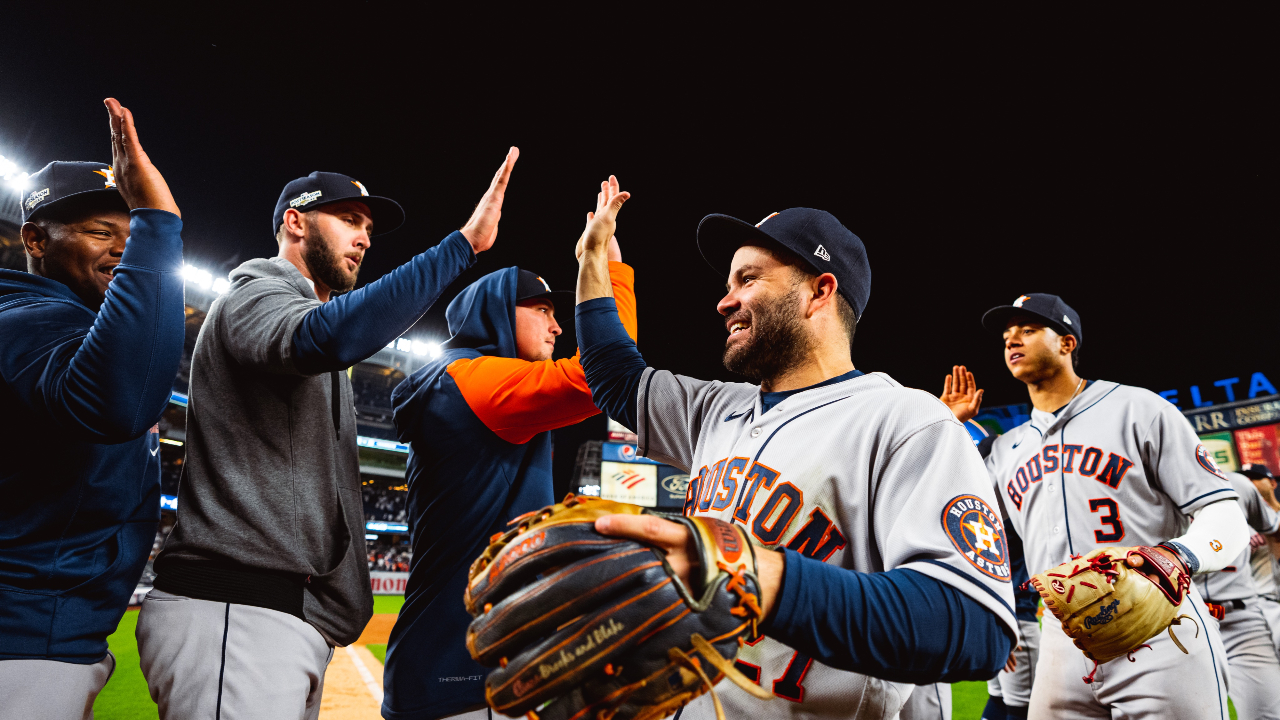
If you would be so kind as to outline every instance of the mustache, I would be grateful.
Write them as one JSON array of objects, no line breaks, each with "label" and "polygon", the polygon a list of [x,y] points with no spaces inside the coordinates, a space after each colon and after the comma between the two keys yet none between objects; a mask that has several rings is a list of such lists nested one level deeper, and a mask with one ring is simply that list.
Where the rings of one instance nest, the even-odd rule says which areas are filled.
[{"label": "mustache", "polygon": [[749,322],[751,318],[751,312],[745,308],[738,308],[740,309],[725,318],[724,323],[726,329],[730,328],[734,324],[738,322]]}]

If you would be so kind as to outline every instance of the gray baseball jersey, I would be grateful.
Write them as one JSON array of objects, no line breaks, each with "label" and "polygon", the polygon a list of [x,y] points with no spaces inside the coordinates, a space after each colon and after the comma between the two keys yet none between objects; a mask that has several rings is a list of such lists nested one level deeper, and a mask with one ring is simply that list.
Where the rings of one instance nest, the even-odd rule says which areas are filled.
[{"label": "gray baseball jersey", "polygon": [[1267,543],[1252,550],[1250,556],[1251,573],[1259,595],[1274,600],[1280,599],[1277,592],[1277,582],[1276,578],[1278,562]]},{"label": "gray baseball jersey", "polygon": [[[1194,576],[1204,601],[1221,604],[1232,600],[1252,598],[1259,593],[1250,564],[1251,548],[1246,547],[1235,561],[1221,571]],[[1248,479],[1237,473],[1228,473],[1227,478],[1239,497],[1239,503],[1251,528],[1258,533],[1269,534],[1280,528],[1280,515],[1270,508]]]},{"label": "gray baseball jersey", "polygon": [[1024,540],[1028,572],[1035,575],[1079,555],[1107,546],[1153,545],[1185,533],[1191,513],[1209,504],[1238,497],[1184,418],[1172,403],[1147,390],[1106,381],[1095,381],[1056,414],[1033,409],[1030,420],[996,439],[986,463],[1014,528]]},{"label": "gray baseball jersey", "polygon": [[[937,397],[906,388],[879,372],[798,391],[764,413],[757,385],[701,381],[649,368],[642,377],[637,402],[638,445],[642,455],[688,470],[692,476],[684,512],[739,523],[763,546],[791,548],[807,556],[854,571],[875,572],[907,567],[954,587],[993,611],[1016,633],[1006,541],[993,490],[969,435]],[[728,682],[717,687],[729,718],[894,717],[913,687],[827,667],[767,636],[741,651],[738,666],[782,699],[763,704]],[[687,706],[681,720],[700,720],[715,717],[709,695]]]}]

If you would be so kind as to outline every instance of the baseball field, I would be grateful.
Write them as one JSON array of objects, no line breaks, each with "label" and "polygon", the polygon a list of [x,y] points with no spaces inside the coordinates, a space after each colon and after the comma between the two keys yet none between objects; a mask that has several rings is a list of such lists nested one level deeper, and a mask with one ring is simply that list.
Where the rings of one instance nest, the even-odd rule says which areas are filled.
[{"label": "baseball field", "polygon": [[[327,672],[320,716],[321,720],[379,720],[382,691],[382,663],[385,657],[387,636],[403,601],[403,596],[375,595],[375,615],[358,643],[336,651]],[[158,720],[157,707],[150,697],[139,664],[135,633],[138,614],[135,609],[126,613],[116,631],[108,640],[117,661],[116,671],[95,703],[95,720]],[[982,682],[964,682],[953,685],[953,720],[979,720],[987,699],[986,684]],[[1236,720],[1236,712],[1231,708],[1231,719]]]}]

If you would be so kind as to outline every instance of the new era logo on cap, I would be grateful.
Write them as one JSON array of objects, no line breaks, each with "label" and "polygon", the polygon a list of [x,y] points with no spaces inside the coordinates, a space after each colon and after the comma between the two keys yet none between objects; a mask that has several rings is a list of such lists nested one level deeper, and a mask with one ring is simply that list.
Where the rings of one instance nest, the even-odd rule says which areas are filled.
[{"label": "new era logo on cap", "polygon": [[829,262],[831,259],[831,257],[827,250],[824,248],[822,244],[819,244],[813,254],[818,257],[824,260]]}]

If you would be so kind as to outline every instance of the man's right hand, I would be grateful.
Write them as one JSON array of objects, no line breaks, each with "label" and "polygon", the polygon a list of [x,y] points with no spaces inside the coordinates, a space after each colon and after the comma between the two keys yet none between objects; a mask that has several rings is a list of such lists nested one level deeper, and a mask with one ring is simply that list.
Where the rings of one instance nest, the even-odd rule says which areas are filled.
[{"label": "man's right hand", "polygon": [[598,194],[596,209],[588,213],[586,226],[575,248],[575,254],[579,262],[579,272],[577,286],[577,302],[582,303],[592,299],[612,296],[612,288],[608,268],[608,260],[621,261],[621,254],[614,233],[616,226],[616,217],[623,204],[629,199],[630,193],[620,190],[617,178],[611,175],[608,180],[601,183],[601,190]]},{"label": "man's right hand", "polygon": [[165,210],[181,217],[181,213],[163,177],[151,162],[139,142],[132,114],[114,98],[106,98],[104,103],[109,112],[113,159],[112,164],[115,186],[130,209],[147,208]]},{"label": "man's right hand", "polygon": [[461,232],[471,245],[475,254],[490,249],[495,242],[506,188],[513,168],[519,155],[519,149],[512,145],[502,165],[495,174],[489,187],[481,199],[467,223],[461,228]]},{"label": "man's right hand", "polygon": [[946,376],[944,382],[944,389],[939,399],[950,408],[960,423],[966,422],[975,416],[980,408],[984,391],[978,389],[972,373],[963,366],[953,366],[953,372]]}]

